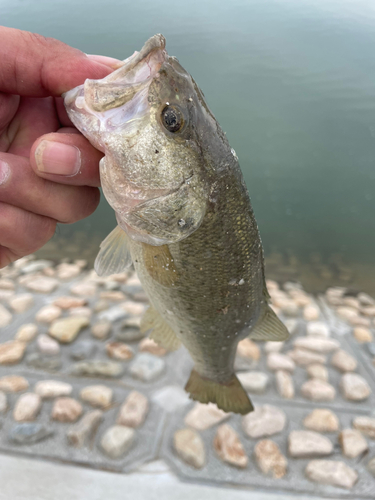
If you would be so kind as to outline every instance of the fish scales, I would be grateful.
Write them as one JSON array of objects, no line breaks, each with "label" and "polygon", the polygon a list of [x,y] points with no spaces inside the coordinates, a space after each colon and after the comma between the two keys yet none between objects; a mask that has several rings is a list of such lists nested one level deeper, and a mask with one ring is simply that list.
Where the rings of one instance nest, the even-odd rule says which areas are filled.
[{"label": "fish scales", "polygon": [[244,414],[252,410],[252,404],[234,372],[234,360],[238,342],[247,336],[259,340],[286,340],[288,332],[269,306],[264,274],[263,251],[257,226],[236,154],[206,103],[204,96],[196,83],[175,58],[168,56],[163,35],[154,35],[143,48],[120,65],[118,69],[102,80],[86,80],[85,84],[69,91],[64,97],[67,111],[74,124],[105,155],[100,164],[100,174],[104,194],[116,213],[118,225],[102,243],[95,265],[98,274],[106,275],[121,271],[133,263],[151,303],[142,320],[141,328],[163,347],[173,350],[184,344],[196,364],[185,387],[191,398],[205,403],[214,402],[221,409]]}]

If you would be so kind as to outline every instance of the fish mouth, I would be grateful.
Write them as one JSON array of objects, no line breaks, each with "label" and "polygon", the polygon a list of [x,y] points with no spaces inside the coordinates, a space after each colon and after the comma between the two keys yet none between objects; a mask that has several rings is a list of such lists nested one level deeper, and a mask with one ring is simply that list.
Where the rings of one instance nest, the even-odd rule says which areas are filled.
[{"label": "fish mouth", "polygon": [[65,104],[69,115],[74,124],[85,134],[85,129],[90,139],[94,139],[95,146],[104,151],[104,146],[99,136],[106,132],[122,129],[126,135],[132,135],[140,124],[139,120],[149,114],[148,97],[149,86],[157,75],[161,67],[168,57],[165,48],[165,39],[163,35],[157,34],[150,38],[144,45],[142,49],[123,61],[120,67],[101,80],[95,80],[87,79],[84,84],[69,91],[63,95]]}]

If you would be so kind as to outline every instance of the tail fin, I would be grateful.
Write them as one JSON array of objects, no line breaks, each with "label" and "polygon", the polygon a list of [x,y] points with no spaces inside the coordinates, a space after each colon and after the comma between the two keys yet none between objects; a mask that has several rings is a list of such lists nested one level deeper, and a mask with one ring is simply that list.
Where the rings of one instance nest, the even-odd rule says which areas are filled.
[{"label": "tail fin", "polygon": [[234,374],[229,382],[225,384],[218,383],[212,380],[202,377],[194,368],[184,389],[190,394],[191,399],[204,403],[214,402],[218,407],[226,412],[230,412],[246,414],[254,410],[253,406],[247,394],[235,374]]}]

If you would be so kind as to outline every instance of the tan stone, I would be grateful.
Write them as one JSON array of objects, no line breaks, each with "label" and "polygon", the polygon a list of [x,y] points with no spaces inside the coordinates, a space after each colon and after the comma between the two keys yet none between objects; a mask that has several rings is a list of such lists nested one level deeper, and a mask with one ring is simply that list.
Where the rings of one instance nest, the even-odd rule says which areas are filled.
[{"label": "tan stone", "polygon": [[244,450],[243,446],[237,433],[229,424],[223,424],[218,427],[213,444],[215,450],[219,456],[223,461],[240,468],[245,468],[248,463],[248,458]]},{"label": "tan stone", "polygon": [[56,279],[48,277],[38,277],[34,278],[29,279],[25,285],[29,290],[41,293],[47,294],[52,292],[58,287],[59,283]]},{"label": "tan stone", "polygon": [[84,328],[89,325],[90,321],[87,317],[78,317],[73,317],[63,318],[56,321],[50,326],[49,330],[49,334],[57,340],[62,343],[70,343],[74,341],[80,331]]},{"label": "tan stone", "polygon": [[361,433],[361,432],[355,429],[344,429],[339,436],[339,441],[344,455],[349,458],[355,458],[363,453],[368,450],[368,444],[366,440]]},{"label": "tan stone", "polygon": [[134,441],[135,437],[135,430],[127,427],[115,425],[109,428],[104,434],[101,440],[101,446],[105,453],[110,457],[114,459],[119,458],[127,453],[132,445]]},{"label": "tan stone", "polygon": [[62,263],[58,265],[56,269],[57,273],[57,277],[61,280],[67,280],[72,279],[76,277],[80,274],[81,270],[81,267],[75,264],[63,263]]},{"label": "tan stone", "polygon": [[83,298],[68,296],[61,296],[56,299],[52,304],[64,310],[80,307],[84,306],[87,304],[87,300]]},{"label": "tan stone", "polygon": [[282,477],[286,474],[287,466],[287,461],[286,457],[282,454],[277,444],[273,440],[265,439],[260,441],[255,445],[254,452],[257,463],[259,467],[264,474],[267,474],[271,472],[274,478],[278,479]]},{"label": "tan stone", "polygon": [[186,425],[198,430],[205,430],[220,422],[224,421],[230,417],[230,413],[227,413],[219,409],[215,404],[211,403],[208,404],[196,403],[192,410],[187,414],[184,421]]},{"label": "tan stone", "polygon": [[341,308],[341,306],[336,309],[337,314],[343,319],[348,322],[352,321],[357,317],[359,316],[358,310],[353,308],[342,306]]},{"label": "tan stone", "polygon": [[75,295],[80,296],[86,297],[87,296],[92,296],[96,295],[97,290],[97,286],[95,283],[91,282],[83,282],[85,281],[77,283],[70,288],[70,292]]},{"label": "tan stone", "polygon": [[99,407],[106,409],[111,405],[113,396],[113,390],[105,385],[94,385],[88,386],[83,388],[80,392],[80,396],[82,400],[94,406]]},{"label": "tan stone", "polygon": [[21,326],[17,331],[15,338],[15,340],[18,340],[22,342],[29,342],[33,340],[36,336],[38,331],[38,326],[32,323],[28,323]]},{"label": "tan stone", "polygon": [[280,370],[276,372],[276,384],[278,392],[280,396],[286,399],[290,399],[294,398],[295,392],[293,379],[289,372],[284,371]]},{"label": "tan stone", "polygon": [[142,316],[145,311],[146,307],[146,304],[141,303],[129,300],[122,303],[121,306],[127,313],[133,316]]},{"label": "tan stone", "polygon": [[294,342],[294,347],[298,348],[307,349],[315,352],[322,353],[328,353],[336,350],[340,347],[340,343],[333,339],[315,336],[309,336],[307,337],[301,337],[297,338]]},{"label": "tan stone", "polygon": [[197,432],[188,428],[187,428],[176,431],[174,434],[174,447],[176,451],[180,458],[190,465],[200,470],[205,464],[206,460],[205,455],[205,451],[203,442],[201,438]]},{"label": "tan stone", "polygon": [[10,341],[0,344],[0,364],[14,364],[19,362],[23,358],[27,343],[15,340],[14,341]]},{"label": "tan stone", "polygon": [[287,355],[299,366],[306,366],[310,364],[326,364],[326,357],[322,354],[310,351],[310,350],[300,348],[296,348],[292,351],[288,351]]},{"label": "tan stone", "polygon": [[165,356],[168,351],[164,348],[160,346],[152,339],[148,337],[142,340],[139,344],[139,350],[142,352],[148,352],[157,356]]},{"label": "tan stone", "polygon": [[126,295],[121,291],[110,290],[106,291],[102,291],[100,294],[100,299],[108,300],[118,302],[124,301],[126,299]]},{"label": "tan stone", "polygon": [[242,357],[252,359],[256,361],[260,359],[261,353],[259,348],[257,344],[251,340],[247,338],[245,338],[245,339],[239,342],[237,348],[237,354]]},{"label": "tan stone", "polygon": [[286,415],[282,410],[276,407],[267,404],[265,405],[256,407],[254,411],[246,415],[242,419],[242,427],[246,435],[253,438],[267,437],[280,432],[285,428],[286,422]]},{"label": "tan stone", "polygon": [[311,413],[306,416],[303,421],[303,425],[308,429],[318,432],[334,432],[338,431],[339,427],[339,420],[337,416],[331,410],[325,409],[314,409]]},{"label": "tan stone", "polygon": [[125,401],[122,405],[119,412],[117,419],[117,424],[126,426],[134,428],[138,427],[143,424],[144,421],[149,410],[149,406],[148,399],[142,394],[136,391],[132,391],[127,397]]},{"label": "tan stone", "polygon": [[366,416],[358,416],[360,417],[356,417],[353,421],[353,427],[373,439],[375,439],[375,418]]},{"label": "tan stone", "polygon": [[353,334],[356,340],[361,343],[372,342],[373,338],[373,336],[369,328],[359,327],[357,327],[353,329]]},{"label": "tan stone", "polygon": [[42,402],[41,398],[38,394],[30,393],[25,393],[20,396],[17,401],[14,408],[13,414],[13,418],[17,421],[31,421],[35,420],[41,408]]},{"label": "tan stone", "polygon": [[24,377],[16,375],[8,375],[0,378],[0,390],[7,392],[20,392],[28,389],[29,385],[28,381]]},{"label": "tan stone", "polygon": [[74,399],[69,397],[61,397],[56,399],[52,409],[51,419],[63,422],[75,422],[81,415],[83,411],[82,405]]},{"label": "tan stone", "polygon": [[110,342],[106,344],[106,351],[108,356],[115,359],[125,360],[129,360],[130,359],[134,356],[134,352],[132,348],[128,345],[124,343],[120,342]]},{"label": "tan stone", "polygon": [[91,328],[91,332],[92,336],[100,340],[104,340],[104,339],[108,338],[112,328],[112,324],[110,321],[106,320],[101,320],[94,324]]},{"label": "tan stone", "polygon": [[34,299],[32,294],[26,293],[22,294],[16,295],[10,298],[8,302],[11,307],[15,312],[20,313],[27,311],[34,303]]},{"label": "tan stone", "polygon": [[99,425],[103,419],[103,412],[99,410],[94,410],[85,414],[79,422],[70,427],[67,433],[67,437],[70,444],[78,448],[84,446],[85,443],[91,439],[92,439]]},{"label": "tan stone", "polygon": [[314,321],[318,320],[320,316],[320,312],[319,308],[315,305],[311,304],[304,307],[303,314],[304,319],[308,321]]},{"label": "tan stone", "polygon": [[339,350],[334,353],[331,359],[331,365],[342,372],[350,372],[354,371],[357,367],[357,360],[347,352],[343,350]]}]

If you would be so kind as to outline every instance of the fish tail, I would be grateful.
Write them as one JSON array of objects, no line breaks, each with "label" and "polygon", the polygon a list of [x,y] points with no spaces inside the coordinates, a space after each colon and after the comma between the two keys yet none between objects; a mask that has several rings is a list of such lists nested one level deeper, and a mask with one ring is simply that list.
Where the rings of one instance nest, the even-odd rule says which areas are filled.
[{"label": "fish tail", "polygon": [[211,402],[216,404],[219,408],[226,412],[230,412],[246,414],[254,410],[253,406],[248,396],[235,374],[232,377],[228,383],[219,383],[203,377],[202,377],[194,368],[184,389],[190,394],[190,398],[203,403],[207,403]]}]

